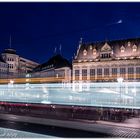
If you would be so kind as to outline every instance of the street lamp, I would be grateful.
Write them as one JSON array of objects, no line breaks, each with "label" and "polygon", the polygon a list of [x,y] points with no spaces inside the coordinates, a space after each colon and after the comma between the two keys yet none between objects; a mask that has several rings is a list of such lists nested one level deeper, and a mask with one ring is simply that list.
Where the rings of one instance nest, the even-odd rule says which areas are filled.
[{"label": "street lamp", "polygon": [[120,77],[118,79],[117,77],[118,84],[119,82],[120,90],[120,103],[121,101],[121,85],[123,81],[123,79],[124,78]]}]

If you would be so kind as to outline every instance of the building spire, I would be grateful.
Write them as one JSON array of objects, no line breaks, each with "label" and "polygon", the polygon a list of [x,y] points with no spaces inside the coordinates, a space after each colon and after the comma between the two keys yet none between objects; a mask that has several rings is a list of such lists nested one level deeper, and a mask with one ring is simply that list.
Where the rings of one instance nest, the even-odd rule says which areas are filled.
[{"label": "building spire", "polygon": [[55,47],[54,49],[54,53],[55,55],[57,51],[57,47]]},{"label": "building spire", "polygon": [[79,43],[79,50],[81,46],[83,41],[83,38],[81,36]]},{"label": "building spire", "polygon": [[80,44],[82,44],[83,38],[81,36],[79,43]]}]

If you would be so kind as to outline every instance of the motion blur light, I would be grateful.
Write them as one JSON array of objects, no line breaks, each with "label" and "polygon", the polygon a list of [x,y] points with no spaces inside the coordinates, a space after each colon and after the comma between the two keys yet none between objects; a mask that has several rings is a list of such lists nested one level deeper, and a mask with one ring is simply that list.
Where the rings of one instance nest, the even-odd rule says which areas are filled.
[{"label": "motion blur light", "polygon": [[134,87],[132,90],[132,93],[136,93],[136,89]]},{"label": "motion blur light", "polygon": [[15,82],[12,80],[10,80],[10,84],[13,84]]},{"label": "motion blur light", "polygon": [[123,82],[123,78],[121,77],[119,78],[117,78],[118,83],[122,83]]}]

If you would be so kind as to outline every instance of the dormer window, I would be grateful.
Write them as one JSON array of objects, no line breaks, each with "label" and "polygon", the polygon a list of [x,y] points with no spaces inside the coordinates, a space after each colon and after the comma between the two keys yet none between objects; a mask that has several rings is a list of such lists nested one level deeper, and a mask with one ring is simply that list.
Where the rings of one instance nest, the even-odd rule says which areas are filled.
[{"label": "dormer window", "polygon": [[128,46],[131,46],[131,44],[132,43],[128,42]]},{"label": "dormer window", "polygon": [[125,47],[123,46],[121,48],[120,47],[121,53],[125,52]]},{"label": "dormer window", "polygon": [[137,50],[137,46],[134,44],[132,48],[133,52],[136,52]]},{"label": "dormer window", "polygon": [[92,50],[92,45],[90,45],[90,50]]},{"label": "dormer window", "polygon": [[87,55],[87,51],[85,49],[83,52],[84,57],[85,56]]},{"label": "dormer window", "polygon": [[96,49],[94,47],[93,51],[93,55],[96,55]]}]

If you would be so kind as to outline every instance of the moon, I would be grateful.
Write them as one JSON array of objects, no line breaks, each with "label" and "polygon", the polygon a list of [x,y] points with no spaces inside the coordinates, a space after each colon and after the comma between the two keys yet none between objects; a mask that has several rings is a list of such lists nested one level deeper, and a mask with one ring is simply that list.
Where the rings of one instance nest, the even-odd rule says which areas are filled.
[{"label": "moon", "polygon": [[122,22],[121,18],[117,23],[118,24],[122,23]]}]

